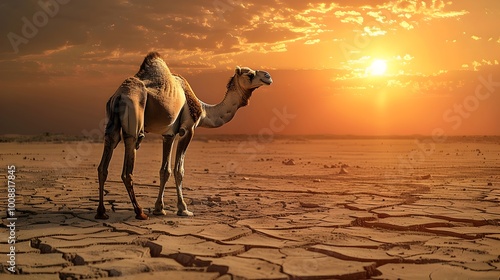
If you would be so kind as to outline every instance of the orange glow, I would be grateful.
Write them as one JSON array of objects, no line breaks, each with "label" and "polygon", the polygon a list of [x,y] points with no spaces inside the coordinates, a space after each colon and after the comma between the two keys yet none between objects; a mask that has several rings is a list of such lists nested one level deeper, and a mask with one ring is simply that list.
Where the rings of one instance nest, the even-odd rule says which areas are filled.
[{"label": "orange glow", "polygon": [[[106,101],[126,78],[136,73],[145,55],[150,51],[158,51],[172,71],[186,77],[199,99],[208,103],[218,103],[224,96],[228,79],[234,72],[235,65],[269,71],[274,81],[272,86],[256,90],[248,106],[241,109],[230,123],[216,130],[199,129],[199,133],[238,133],[257,134],[262,131],[284,134],[430,134],[436,128],[442,128],[448,134],[500,134],[500,85],[500,38],[496,27],[500,25],[500,1],[407,1],[403,0],[357,1],[338,1],[330,4],[308,1],[255,0],[248,4],[233,4],[239,1],[225,1],[220,5],[187,1],[157,1],[148,6],[138,1],[78,1],[62,4],[44,17],[46,9],[31,1],[18,5],[16,1],[8,1],[1,7],[4,12],[4,44],[0,44],[1,119],[0,134],[34,134],[46,132],[77,134],[100,129]],[[281,118],[285,111],[297,117],[281,126],[272,121]],[[88,11],[107,11],[95,18],[87,16]]]}]

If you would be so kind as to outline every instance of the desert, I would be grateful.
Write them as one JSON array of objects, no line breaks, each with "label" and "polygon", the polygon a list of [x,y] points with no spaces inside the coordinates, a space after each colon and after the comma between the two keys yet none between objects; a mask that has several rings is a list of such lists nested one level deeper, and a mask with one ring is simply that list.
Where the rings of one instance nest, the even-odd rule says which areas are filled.
[{"label": "desert", "polygon": [[229,0],[197,1],[138,1],[0,0],[0,121],[0,280],[149,279],[223,280],[262,279],[493,279],[500,280],[500,59],[500,1],[483,0],[467,1],[422,0],[335,1]]},{"label": "desert", "polygon": [[[2,258],[2,279],[76,279],[118,277],[117,279],[312,279],[499,279],[500,275],[500,171],[500,137],[451,137],[441,143],[422,137],[322,137],[280,136],[266,142],[255,136],[209,136],[197,135],[186,156],[184,196],[194,217],[177,217],[176,212],[176,196],[173,180],[168,181],[165,196],[166,216],[152,215],[157,194],[161,159],[161,140],[147,138],[138,151],[134,176],[136,195],[150,220],[137,220],[121,178],[124,145],[119,145],[111,162],[105,189],[105,206],[110,217],[108,221],[94,219],[98,198],[97,167],[103,143],[89,141],[11,142],[0,143],[4,186],[9,182],[7,166],[15,166],[15,274],[9,273],[9,215],[3,211],[3,233],[0,241]],[[2,210],[8,207],[8,187],[2,187]]]}]

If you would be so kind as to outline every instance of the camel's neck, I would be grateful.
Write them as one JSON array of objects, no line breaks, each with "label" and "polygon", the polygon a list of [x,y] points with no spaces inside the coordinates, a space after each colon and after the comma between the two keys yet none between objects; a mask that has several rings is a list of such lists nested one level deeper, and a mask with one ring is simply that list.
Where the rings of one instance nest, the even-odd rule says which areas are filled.
[{"label": "camel's neck", "polygon": [[231,81],[228,86],[228,88],[223,101],[216,105],[212,105],[201,102],[203,107],[204,113],[199,124],[200,127],[212,128],[216,128],[221,126],[232,120],[238,109],[248,104],[248,100],[252,94],[253,90],[244,90],[234,83],[234,81]]}]

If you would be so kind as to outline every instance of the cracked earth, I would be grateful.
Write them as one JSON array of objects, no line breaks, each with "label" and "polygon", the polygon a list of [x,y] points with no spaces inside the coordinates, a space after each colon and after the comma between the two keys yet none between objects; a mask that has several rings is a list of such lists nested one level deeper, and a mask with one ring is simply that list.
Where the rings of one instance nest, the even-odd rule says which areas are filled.
[{"label": "cracked earth", "polygon": [[[424,148],[416,144],[414,139],[308,139],[277,140],[272,143],[256,143],[245,138],[231,141],[194,141],[187,153],[184,195],[194,217],[184,218],[175,216],[175,191],[172,178],[168,183],[165,195],[167,216],[151,215],[158,190],[161,144],[155,141],[146,141],[138,151],[134,179],[138,200],[151,218],[146,221],[136,220],[124,186],[120,180],[123,151],[122,144],[117,148],[112,161],[106,187],[105,203],[110,219],[105,221],[94,219],[98,198],[97,167],[102,151],[102,144],[78,143],[1,143],[2,178],[6,183],[6,165],[16,165],[16,275],[9,274],[6,255],[9,251],[7,222],[4,210],[0,239],[1,279],[75,279],[117,277],[121,279],[448,279],[500,279],[500,140],[496,138],[459,138]],[[2,210],[6,208],[7,191],[3,186],[0,192]]]}]

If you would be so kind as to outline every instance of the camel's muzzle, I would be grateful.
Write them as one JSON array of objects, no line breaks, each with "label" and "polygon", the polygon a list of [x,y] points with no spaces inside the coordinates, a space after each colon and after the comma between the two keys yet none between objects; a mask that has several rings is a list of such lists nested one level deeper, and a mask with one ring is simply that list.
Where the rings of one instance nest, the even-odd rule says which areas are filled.
[{"label": "camel's muzzle", "polygon": [[264,76],[264,79],[261,79],[262,82],[267,85],[271,85],[273,81],[270,74],[268,72],[264,71],[260,71],[258,72],[262,72]]}]

